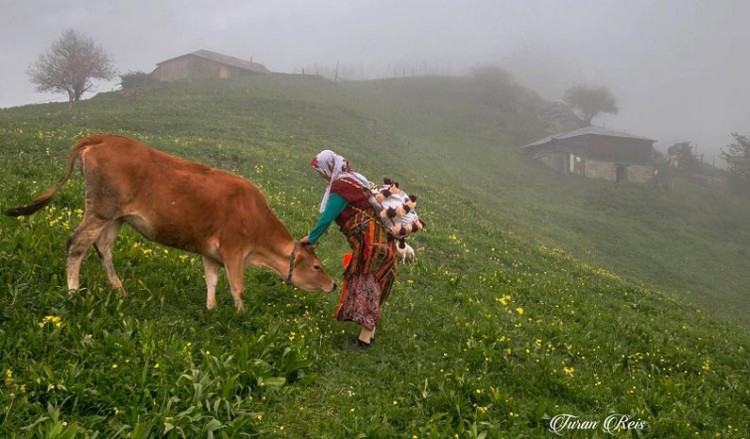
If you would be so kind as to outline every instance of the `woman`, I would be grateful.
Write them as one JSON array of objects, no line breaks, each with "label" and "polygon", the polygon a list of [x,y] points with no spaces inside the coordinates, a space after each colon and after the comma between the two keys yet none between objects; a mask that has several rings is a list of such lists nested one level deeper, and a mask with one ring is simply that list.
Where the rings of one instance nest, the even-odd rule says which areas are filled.
[{"label": "woman", "polygon": [[370,182],[361,174],[354,172],[346,159],[330,150],[324,150],[315,157],[310,164],[328,183],[320,208],[321,216],[312,231],[300,241],[315,244],[334,220],[346,237],[352,249],[352,257],[345,270],[341,298],[335,317],[340,321],[351,321],[357,323],[362,329],[351,347],[358,349],[368,348],[372,342],[376,325],[381,316],[381,309],[391,290],[396,274],[397,259],[394,250],[393,242],[379,220],[375,211],[369,201]]}]

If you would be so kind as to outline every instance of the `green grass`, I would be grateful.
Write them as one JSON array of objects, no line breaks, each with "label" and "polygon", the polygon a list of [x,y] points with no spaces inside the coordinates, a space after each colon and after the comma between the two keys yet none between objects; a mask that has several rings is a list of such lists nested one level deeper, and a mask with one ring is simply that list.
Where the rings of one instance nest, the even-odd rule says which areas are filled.
[{"label": "green grass", "polygon": [[[323,186],[306,164],[323,147],[340,151],[373,180],[388,173],[419,197],[418,208],[429,227],[411,240],[418,252],[417,263],[399,267],[399,278],[370,352],[340,351],[358,330],[331,318],[339,297],[297,291],[263,268],[246,269],[245,314],[236,315],[224,277],[219,284],[218,310],[206,311],[202,267],[197,256],[154,245],[127,229],[115,244],[115,264],[130,295],[124,299],[111,290],[93,251],[83,264],[81,293],[68,294],[64,278],[64,243],[77,224],[83,202],[80,175],[72,179],[49,208],[25,219],[0,217],[0,437],[223,437],[400,438],[557,437],[547,429],[550,418],[562,412],[601,422],[613,412],[648,422],[643,430],[616,432],[616,437],[747,437],[750,414],[750,344],[746,324],[748,208],[741,200],[703,189],[679,175],[670,175],[666,190],[651,186],[621,185],[557,176],[517,154],[517,146],[539,135],[539,124],[523,109],[498,111],[477,98],[470,80],[441,78],[338,84],[282,78],[253,78],[241,81],[176,84],[148,96],[125,98],[113,94],[98,96],[68,111],[65,105],[34,106],[0,111],[0,207],[23,205],[58,180],[68,150],[78,136],[101,131],[128,134],[167,152],[237,172],[259,184],[279,216],[296,236],[303,236],[314,223]],[[346,241],[333,229],[323,239],[318,251],[329,271],[338,275]],[[564,432],[563,437],[611,437],[600,428],[585,432]]]}]

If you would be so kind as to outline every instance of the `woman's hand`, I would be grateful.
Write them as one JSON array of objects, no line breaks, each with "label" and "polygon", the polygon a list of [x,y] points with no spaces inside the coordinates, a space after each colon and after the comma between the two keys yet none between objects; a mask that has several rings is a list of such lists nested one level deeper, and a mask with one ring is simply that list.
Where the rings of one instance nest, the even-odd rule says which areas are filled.
[{"label": "woman's hand", "polygon": [[299,240],[300,244],[309,244],[309,237],[307,236],[305,236]]}]

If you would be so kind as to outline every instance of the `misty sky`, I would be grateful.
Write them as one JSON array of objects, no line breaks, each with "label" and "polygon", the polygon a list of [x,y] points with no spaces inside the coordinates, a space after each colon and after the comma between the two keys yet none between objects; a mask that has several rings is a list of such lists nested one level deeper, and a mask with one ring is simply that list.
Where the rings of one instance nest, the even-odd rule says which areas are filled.
[{"label": "misty sky", "polygon": [[[473,66],[495,64],[508,68],[519,81],[551,100],[560,100],[565,89],[574,84],[606,85],[619,100],[620,114],[596,118],[593,122],[658,140],[657,149],[664,150],[676,141],[693,141],[705,153],[714,152],[731,142],[730,132],[750,133],[750,1],[740,0],[460,0],[263,0],[139,0],[117,1],[68,0],[0,0],[0,107],[65,100],[67,96],[35,93],[25,71],[65,29],[72,28],[93,38],[113,57],[119,72],[152,71],[158,62],[203,48],[258,62],[273,71],[297,72],[314,65],[334,67],[337,61],[374,75],[392,76],[393,72],[428,65],[444,74],[465,75]],[[118,89],[116,82],[99,84],[98,91]]]}]

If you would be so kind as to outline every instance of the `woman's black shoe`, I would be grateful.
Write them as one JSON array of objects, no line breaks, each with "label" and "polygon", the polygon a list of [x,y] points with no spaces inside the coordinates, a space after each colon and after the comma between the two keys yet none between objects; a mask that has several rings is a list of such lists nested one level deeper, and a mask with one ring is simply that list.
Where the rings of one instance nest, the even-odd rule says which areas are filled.
[{"label": "woman's black shoe", "polygon": [[349,344],[343,347],[342,346],[342,350],[353,351],[357,351],[369,349],[371,345],[371,343],[367,343],[363,341],[358,338],[354,340]]}]

